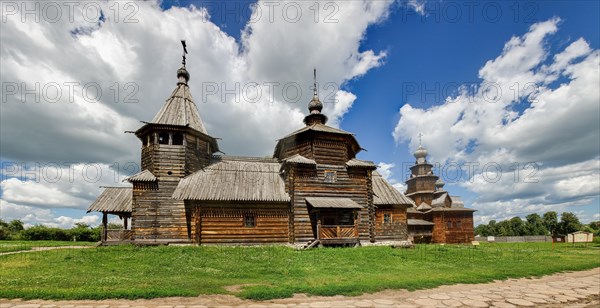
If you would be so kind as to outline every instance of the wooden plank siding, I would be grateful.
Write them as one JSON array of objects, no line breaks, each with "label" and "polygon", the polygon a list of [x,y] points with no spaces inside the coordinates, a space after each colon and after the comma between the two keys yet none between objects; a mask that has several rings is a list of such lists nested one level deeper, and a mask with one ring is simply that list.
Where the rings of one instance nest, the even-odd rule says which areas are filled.
[{"label": "wooden plank siding", "polygon": [[[433,214],[433,222],[435,223],[432,234],[432,241],[435,243],[469,243],[474,240],[473,217],[472,212],[438,212]],[[452,227],[448,228],[448,223],[452,223]],[[460,226],[457,225],[460,220]]]},{"label": "wooden plank siding", "polygon": [[133,190],[132,230],[134,230],[134,240],[142,241],[155,240],[165,240],[188,241],[189,237],[186,210],[183,201],[173,200],[171,197],[173,192],[179,181],[175,180],[158,180],[158,190]]},{"label": "wooden plank siding", "polygon": [[[193,214],[191,218],[192,223],[191,228],[192,232],[191,237],[194,238],[196,243],[203,244],[249,244],[272,243],[287,243],[289,239],[289,204],[285,203],[281,204],[263,204],[257,203],[243,204],[227,203],[219,204],[188,201],[188,207]],[[246,227],[244,221],[245,215],[252,215],[255,219],[256,227]]]},{"label": "wooden plank siding", "polygon": [[[364,240],[369,240],[369,211],[367,178],[363,175],[362,177],[350,176],[344,166],[332,165],[318,165],[313,173],[305,170],[299,170],[293,180],[293,197],[292,201],[293,211],[293,237],[295,242],[305,242],[316,237],[314,225],[316,222],[311,220],[309,213],[309,208],[304,198],[311,197],[326,197],[349,198],[366,208],[360,210],[358,217],[358,223],[359,237]],[[325,183],[325,171],[336,171],[336,180],[332,183]],[[372,201],[370,205],[372,208]]]},{"label": "wooden plank siding", "polygon": [[[379,206],[375,211],[375,240],[379,241],[386,240],[408,240],[407,214],[405,207],[393,207],[391,206],[387,207]],[[391,222],[384,222],[384,217],[386,214],[390,214]]]}]

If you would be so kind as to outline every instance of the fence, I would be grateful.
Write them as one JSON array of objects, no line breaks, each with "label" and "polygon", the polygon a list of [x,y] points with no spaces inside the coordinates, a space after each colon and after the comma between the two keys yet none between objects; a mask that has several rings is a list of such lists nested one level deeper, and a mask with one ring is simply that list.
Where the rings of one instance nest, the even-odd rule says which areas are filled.
[{"label": "fence", "polygon": [[552,236],[509,236],[497,237],[499,236],[493,237],[482,237],[476,236],[474,241],[485,242],[552,242]]}]

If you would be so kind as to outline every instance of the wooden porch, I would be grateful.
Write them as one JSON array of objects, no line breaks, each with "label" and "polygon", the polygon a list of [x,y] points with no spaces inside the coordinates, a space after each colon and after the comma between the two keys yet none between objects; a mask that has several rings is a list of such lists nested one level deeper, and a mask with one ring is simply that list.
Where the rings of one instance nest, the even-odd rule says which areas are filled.
[{"label": "wooden porch", "polygon": [[317,238],[321,244],[326,245],[334,245],[355,244],[359,244],[359,236],[358,229],[356,225],[322,225],[318,224],[318,234]]},{"label": "wooden porch", "polygon": [[[358,227],[358,214],[362,206],[350,199],[346,198],[312,198],[306,198],[307,203],[311,208],[310,212],[315,238],[311,243],[317,243],[321,245],[360,245]],[[310,244],[310,248],[315,246]]]}]

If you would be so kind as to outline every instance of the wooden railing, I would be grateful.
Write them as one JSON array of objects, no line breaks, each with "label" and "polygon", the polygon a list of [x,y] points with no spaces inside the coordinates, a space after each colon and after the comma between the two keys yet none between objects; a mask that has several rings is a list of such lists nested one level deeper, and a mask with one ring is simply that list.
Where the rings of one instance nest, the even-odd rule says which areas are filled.
[{"label": "wooden railing", "polygon": [[413,235],[422,236],[432,236],[432,231],[430,230],[411,230],[410,229],[409,234]]},{"label": "wooden railing", "polygon": [[319,239],[325,239],[346,238],[358,238],[358,232],[357,228],[353,225],[320,225],[319,228]]},{"label": "wooden railing", "polygon": [[106,233],[106,241],[118,241],[129,240],[131,239],[133,234],[131,230],[113,229],[108,229]]}]

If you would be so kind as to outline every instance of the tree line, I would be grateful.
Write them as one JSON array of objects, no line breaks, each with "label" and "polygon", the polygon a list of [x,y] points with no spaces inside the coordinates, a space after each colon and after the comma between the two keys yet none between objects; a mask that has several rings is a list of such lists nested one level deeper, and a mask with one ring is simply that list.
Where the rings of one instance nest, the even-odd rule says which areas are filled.
[{"label": "tree line", "polygon": [[548,211],[541,216],[536,213],[527,215],[525,221],[519,217],[514,217],[510,219],[501,221],[491,220],[487,225],[481,224],[475,228],[475,235],[484,236],[524,236],[547,235],[564,235],[578,231],[584,231],[594,233],[595,236],[600,236],[600,221],[592,222],[588,224],[582,224],[576,215],[570,212],[563,212],[560,216],[560,221],[557,213],[553,211]]},{"label": "tree line", "polygon": [[[95,242],[100,240],[101,231],[101,227],[92,227],[83,223],[76,223],[71,229],[65,229],[50,227],[42,225],[37,225],[26,228],[21,220],[13,220],[9,222],[0,219],[0,240],[40,240],[63,241],[84,241]],[[122,229],[122,225],[109,223],[107,227],[110,229]]]}]

